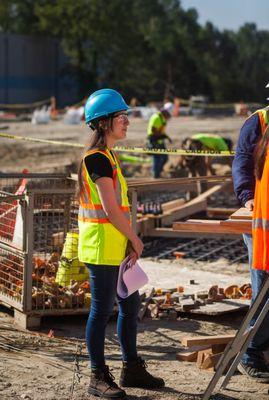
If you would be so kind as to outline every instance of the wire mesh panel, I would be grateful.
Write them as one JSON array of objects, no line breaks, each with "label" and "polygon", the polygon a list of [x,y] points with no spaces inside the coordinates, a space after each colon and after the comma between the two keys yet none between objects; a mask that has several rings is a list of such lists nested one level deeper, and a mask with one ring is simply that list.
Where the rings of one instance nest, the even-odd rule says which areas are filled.
[{"label": "wire mesh panel", "polygon": [[78,227],[77,223],[78,205],[76,201],[74,191],[61,189],[47,192],[43,188],[40,192],[35,190],[31,192],[34,196],[33,225],[33,247],[32,304],[33,310],[75,310],[84,308],[88,309],[90,302],[90,290],[88,278],[89,278],[86,266],[78,260]]},{"label": "wire mesh panel", "polygon": [[[0,179],[0,212],[0,250],[1,254],[0,273],[0,301],[3,297],[6,303],[25,312],[34,312],[39,315],[52,314],[57,311],[67,313],[88,311],[90,303],[90,291],[88,271],[85,265],[78,260],[78,226],[77,222],[78,206],[75,196],[74,182],[60,177],[56,179],[37,176],[14,176],[7,177]],[[12,249],[18,221],[19,208],[23,209],[23,219],[25,226],[22,232],[22,240],[25,252],[18,255]]]}]

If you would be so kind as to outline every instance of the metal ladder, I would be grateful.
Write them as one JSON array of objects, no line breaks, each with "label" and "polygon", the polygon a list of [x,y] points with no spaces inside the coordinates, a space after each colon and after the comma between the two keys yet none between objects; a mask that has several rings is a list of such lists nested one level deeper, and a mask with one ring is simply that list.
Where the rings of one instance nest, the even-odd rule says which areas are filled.
[{"label": "metal ladder", "polygon": [[259,308],[269,288],[269,276],[268,276],[260,292],[251,306],[241,326],[232,342],[227,345],[223,354],[216,367],[216,371],[207,387],[201,400],[209,400],[210,397],[223,374],[233,357],[235,358],[227,372],[220,386],[220,389],[225,389],[230,379],[233,375],[238,365],[250,342],[259,328],[269,310],[269,297],[264,305],[254,325],[250,327],[249,324],[252,319]]}]

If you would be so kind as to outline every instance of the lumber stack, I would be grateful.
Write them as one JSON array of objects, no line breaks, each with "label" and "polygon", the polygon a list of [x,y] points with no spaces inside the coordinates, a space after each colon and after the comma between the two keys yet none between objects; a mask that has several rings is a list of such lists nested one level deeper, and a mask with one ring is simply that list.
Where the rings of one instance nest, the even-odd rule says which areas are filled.
[{"label": "lumber stack", "polygon": [[[199,314],[218,315],[222,313],[234,311],[243,305],[243,307],[248,307],[248,301],[250,300],[252,292],[250,284],[245,284],[240,287],[233,285],[223,288],[214,285],[205,291],[198,291],[194,294],[185,294],[185,289],[182,285],[175,288],[164,290],[160,288],[155,289],[153,288],[142,304],[139,314],[139,319],[142,320],[144,316],[151,318],[170,319],[174,320],[178,318],[181,313],[185,313],[194,312]],[[232,301],[230,306],[229,304],[230,298]]]},{"label": "lumber stack", "polygon": [[206,336],[188,337],[184,337],[181,339],[181,343],[184,347],[176,356],[177,360],[179,361],[196,362],[197,368],[208,371],[215,371],[218,363],[221,358],[226,347],[228,343],[229,343],[234,339],[234,335],[219,335],[217,336]]}]

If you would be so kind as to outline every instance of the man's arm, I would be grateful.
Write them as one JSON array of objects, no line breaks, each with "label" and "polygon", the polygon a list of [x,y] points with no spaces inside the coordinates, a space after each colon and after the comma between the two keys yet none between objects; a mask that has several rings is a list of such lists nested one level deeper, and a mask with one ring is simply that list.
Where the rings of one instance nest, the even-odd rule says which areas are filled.
[{"label": "man's arm", "polygon": [[254,170],[254,162],[253,155],[255,147],[261,133],[261,131],[258,114],[255,114],[249,118],[248,118],[241,129],[236,149],[235,157],[233,162],[232,171],[234,187],[235,192],[238,199],[243,206],[251,204],[251,203],[247,203],[254,198],[255,183]]}]

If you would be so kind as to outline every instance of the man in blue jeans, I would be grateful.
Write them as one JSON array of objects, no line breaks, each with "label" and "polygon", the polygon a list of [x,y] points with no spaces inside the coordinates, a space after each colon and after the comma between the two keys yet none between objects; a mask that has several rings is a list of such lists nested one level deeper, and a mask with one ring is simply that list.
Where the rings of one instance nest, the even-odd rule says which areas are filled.
[{"label": "man in blue jeans", "polygon": [[[253,210],[255,185],[254,168],[254,149],[262,133],[262,122],[267,121],[268,124],[268,118],[261,119],[260,111],[269,116],[269,106],[267,108],[256,112],[247,119],[241,129],[237,145],[235,158],[234,158],[232,170],[234,185],[234,189],[238,199],[242,205],[251,211]],[[238,366],[238,370],[242,373],[259,382],[269,382],[269,369],[265,362],[263,352],[269,347],[269,314],[267,314],[257,332],[249,345]],[[252,268],[252,236],[246,233],[243,238],[248,250],[252,290],[252,302],[255,300],[263,285],[265,278],[268,276],[266,272]],[[259,314],[269,295],[269,293],[265,297],[258,311],[250,323],[253,326]]]}]

